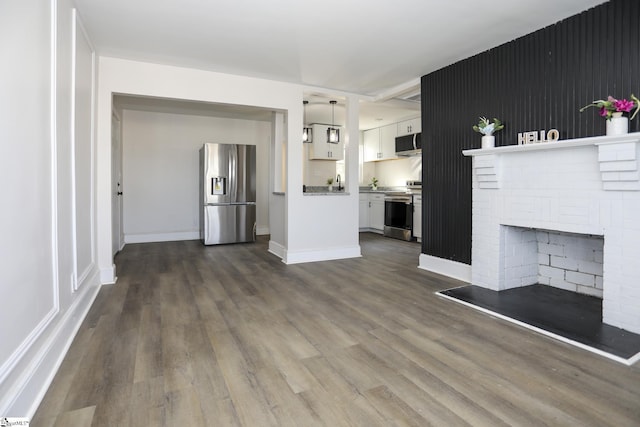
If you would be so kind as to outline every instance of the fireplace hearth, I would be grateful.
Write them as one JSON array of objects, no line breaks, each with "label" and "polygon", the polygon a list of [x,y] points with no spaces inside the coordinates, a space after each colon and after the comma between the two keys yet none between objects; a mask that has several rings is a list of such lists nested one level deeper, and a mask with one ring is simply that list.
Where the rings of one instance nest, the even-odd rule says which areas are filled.
[{"label": "fireplace hearth", "polygon": [[517,324],[601,355],[626,365],[632,365],[640,359],[640,335],[602,323],[602,300],[596,297],[538,284],[500,291],[496,291],[472,285],[437,292],[444,297]]}]

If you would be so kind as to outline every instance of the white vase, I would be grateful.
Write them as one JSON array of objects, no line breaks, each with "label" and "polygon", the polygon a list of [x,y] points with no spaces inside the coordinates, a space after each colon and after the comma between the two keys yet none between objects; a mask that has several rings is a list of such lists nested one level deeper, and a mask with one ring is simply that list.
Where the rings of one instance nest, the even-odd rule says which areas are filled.
[{"label": "white vase", "polygon": [[331,192],[333,191],[333,185],[328,185],[328,191]]},{"label": "white vase", "polygon": [[606,135],[620,135],[628,133],[628,118],[623,116],[621,112],[612,113],[612,118],[606,121]]},{"label": "white vase", "polygon": [[495,136],[491,135],[485,135],[481,137],[482,143],[482,148],[493,148],[495,145]]}]

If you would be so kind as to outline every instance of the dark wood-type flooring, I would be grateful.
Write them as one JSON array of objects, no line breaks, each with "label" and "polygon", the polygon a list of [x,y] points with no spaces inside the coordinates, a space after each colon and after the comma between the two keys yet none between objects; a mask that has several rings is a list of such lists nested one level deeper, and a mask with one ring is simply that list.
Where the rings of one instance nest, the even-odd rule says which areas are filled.
[{"label": "dark wood-type flooring", "polygon": [[640,426],[640,367],[628,367],[437,296],[434,292],[463,284],[417,269],[419,245],[368,234],[361,234],[362,258],[286,266],[268,252],[265,238],[254,244],[204,247],[196,241],[127,245],[116,259],[119,282],[102,288],[31,424],[33,426],[514,426]]}]

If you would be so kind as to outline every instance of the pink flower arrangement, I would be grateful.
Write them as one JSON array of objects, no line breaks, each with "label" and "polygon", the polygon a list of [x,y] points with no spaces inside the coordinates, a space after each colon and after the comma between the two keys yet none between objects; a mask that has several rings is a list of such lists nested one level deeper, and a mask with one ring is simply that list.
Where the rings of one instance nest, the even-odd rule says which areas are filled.
[{"label": "pink flower arrangement", "polygon": [[[629,101],[625,99],[620,100],[616,100],[610,96],[608,98],[609,101],[613,102],[617,112],[625,112],[629,113],[636,105],[634,101]],[[603,115],[602,112],[599,114]]]},{"label": "pink flower arrangement", "polygon": [[596,100],[580,109],[581,112],[590,107],[599,107],[599,115],[609,120],[613,117],[614,113],[620,113],[619,116],[623,113],[628,113],[635,109],[635,111],[631,117],[632,120],[638,113],[640,101],[635,95],[631,94],[631,100],[624,99],[620,100],[614,98],[610,96],[605,100]]}]

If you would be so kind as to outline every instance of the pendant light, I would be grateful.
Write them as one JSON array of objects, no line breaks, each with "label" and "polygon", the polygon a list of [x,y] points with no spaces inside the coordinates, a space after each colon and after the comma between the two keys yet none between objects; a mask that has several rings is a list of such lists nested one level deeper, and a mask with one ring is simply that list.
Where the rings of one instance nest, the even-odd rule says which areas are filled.
[{"label": "pendant light", "polygon": [[331,126],[327,128],[327,142],[330,143],[339,143],[340,141],[340,134],[339,129],[334,127],[334,112],[335,104],[338,102],[334,100],[331,100],[330,103],[332,106],[332,119]]},{"label": "pendant light", "polygon": [[306,123],[306,109],[305,107],[307,103],[308,105],[308,101],[304,100],[303,101],[303,122],[304,120],[303,126],[302,142],[305,143],[311,143],[313,138],[312,132],[312,128],[310,127],[304,127]]}]

